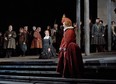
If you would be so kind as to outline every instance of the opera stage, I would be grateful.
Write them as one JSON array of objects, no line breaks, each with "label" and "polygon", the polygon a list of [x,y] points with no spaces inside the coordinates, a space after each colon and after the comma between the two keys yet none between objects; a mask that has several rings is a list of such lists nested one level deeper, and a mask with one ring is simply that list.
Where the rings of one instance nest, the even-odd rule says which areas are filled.
[{"label": "opera stage", "polygon": [[0,84],[2,83],[3,84],[66,84],[70,82],[75,82],[79,84],[93,84],[97,83],[104,84],[116,84],[116,52],[102,52],[100,53],[91,53],[91,55],[90,56],[86,56],[83,54],[84,69],[84,75],[83,79],[66,79],[61,77],[61,75],[56,72],[57,62],[58,62],[58,58],[50,59],[38,59],[38,56],[30,56],[18,57],[4,58],[0,58]]}]

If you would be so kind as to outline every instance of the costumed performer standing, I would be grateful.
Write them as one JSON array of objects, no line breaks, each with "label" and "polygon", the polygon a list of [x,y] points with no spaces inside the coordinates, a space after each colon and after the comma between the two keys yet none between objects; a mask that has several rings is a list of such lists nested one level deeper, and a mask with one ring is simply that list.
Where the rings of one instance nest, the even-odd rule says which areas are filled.
[{"label": "costumed performer standing", "polygon": [[70,78],[78,78],[82,77],[83,71],[83,63],[81,51],[79,47],[76,43],[76,35],[74,29],[74,27],[72,27],[72,21],[64,15],[63,15],[62,19],[62,23],[64,28],[64,33],[61,43],[59,50],[58,60],[57,71],[59,73],[63,76],[61,77]]}]

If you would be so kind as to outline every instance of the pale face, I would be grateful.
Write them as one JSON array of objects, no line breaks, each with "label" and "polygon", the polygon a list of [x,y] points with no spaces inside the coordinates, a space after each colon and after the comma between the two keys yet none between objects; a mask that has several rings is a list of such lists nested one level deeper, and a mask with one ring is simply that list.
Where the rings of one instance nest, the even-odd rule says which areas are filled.
[{"label": "pale face", "polygon": [[75,27],[77,27],[77,24],[75,23],[72,25]]},{"label": "pale face", "polygon": [[63,24],[64,29],[66,26],[64,21]]},{"label": "pale face", "polygon": [[45,36],[49,36],[49,31],[45,31]]},{"label": "pale face", "polygon": [[80,21],[80,25],[82,25],[82,21]]},{"label": "pale face", "polygon": [[96,23],[99,23],[99,19],[96,19]]},{"label": "pale face", "polygon": [[100,24],[103,24],[101,21]]},{"label": "pale face", "polygon": [[35,29],[38,31],[39,31],[39,28]]},{"label": "pale face", "polygon": [[32,28],[35,32],[36,28],[34,25]]},{"label": "pale face", "polygon": [[47,26],[48,31],[50,28],[50,26]]},{"label": "pale face", "polygon": [[54,24],[54,28],[57,28],[59,26],[56,24]]},{"label": "pale face", "polygon": [[26,26],[25,25],[24,30],[28,31],[28,26]]},{"label": "pale face", "polygon": [[23,28],[20,28],[19,31],[20,32],[22,33],[23,32]]},{"label": "pale face", "polygon": [[91,20],[89,18],[89,23],[91,23]]},{"label": "pale face", "polygon": [[38,27],[39,31],[40,33],[41,31],[41,27]]},{"label": "pale face", "polygon": [[115,23],[116,22],[113,22],[113,26]]},{"label": "pale face", "polygon": [[12,25],[10,25],[8,30],[10,31],[14,30],[13,29]]}]

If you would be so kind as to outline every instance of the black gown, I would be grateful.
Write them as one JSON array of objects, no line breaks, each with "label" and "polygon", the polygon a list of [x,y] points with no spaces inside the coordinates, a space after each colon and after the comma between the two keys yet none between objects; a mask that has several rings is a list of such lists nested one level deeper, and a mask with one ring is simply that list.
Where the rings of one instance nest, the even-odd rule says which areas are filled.
[{"label": "black gown", "polygon": [[[42,52],[40,58],[49,59],[47,58],[52,58],[56,57],[56,51],[53,46],[52,44],[52,40],[50,36],[48,37],[50,38],[45,38],[44,36],[43,41],[43,47]],[[50,51],[48,51],[48,48],[50,48]]]}]

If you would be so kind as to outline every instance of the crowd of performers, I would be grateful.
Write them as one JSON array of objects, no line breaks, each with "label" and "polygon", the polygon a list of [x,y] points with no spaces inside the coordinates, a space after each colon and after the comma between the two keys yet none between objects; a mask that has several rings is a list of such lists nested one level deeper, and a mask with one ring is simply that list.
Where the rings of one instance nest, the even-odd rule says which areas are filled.
[{"label": "crowd of performers", "polygon": [[[28,26],[20,27],[18,32],[17,33],[14,29],[13,31],[13,25],[9,25],[8,28],[8,30],[3,33],[4,32],[0,32],[0,46],[1,56],[8,58],[12,56],[20,56],[37,55],[39,58],[41,54],[45,58],[57,57],[56,56],[57,52],[58,54],[60,44],[63,34],[63,28],[62,26],[58,28],[58,24],[54,24],[53,28],[52,28],[49,26],[47,26],[42,32],[42,28],[40,27],[33,26],[31,31],[29,31],[29,27]],[[46,52],[50,52],[49,55],[50,53],[49,57],[45,57],[45,54],[49,54]]]},{"label": "crowd of performers", "polygon": [[[9,25],[8,28],[8,30],[3,32],[0,32],[0,55],[3,57],[10,58],[8,57],[15,56],[21,56],[32,55],[36,55],[40,56],[40,54],[43,54],[43,58],[45,55],[46,49],[44,48],[48,48],[47,51],[50,51],[49,55],[51,52],[52,50],[52,54],[54,57],[59,53],[60,43],[61,45],[61,40],[63,36],[64,32],[64,28],[63,24],[59,25],[58,24],[54,24],[53,27],[49,26],[49,24],[46,28],[42,28],[40,27],[34,26],[31,28],[27,26],[20,27],[17,32],[14,30],[13,25]],[[107,51],[108,43],[108,32],[107,25],[105,26],[103,25],[103,21],[98,18],[97,18],[94,25],[91,21],[90,19],[90,25],[90,52],[102,52]],[[116,25],[115,21],[113,21],[111,22],[112,38],[112,49],[116,49]],[[84,36],[84,28],[83,24],[79,24],[81,25],[81,40],[80,38],[81,43],[80,48],[81,46],[81,51],[84,52],[85,43]],[[76,23],[72,24],[72,27],[74,27],[74,30],[77,34],[78,30]],[[50,39],[49,40],[49,41],[46,40]],[[57,54],[54,54],[55,53]]]},{"label": "crowd of performers", "polygon": [[[84,33],[83,31],[84,27],[81,28],[81,46],[80,48],[76,42],[76,33],[74,33],[78,31],[77,25],[76,24],[72,24],[72,22],[70,18],[68,18],[64,15],[62,18],[62,25],[60,26],[57,25],[59,24],[54,24],[53,28],[52,29],[49,25],[42,33],[42,31],[41,27],[32,26],[32,31],[30,31],[28,30],[28,26],[20,27],[18,32],[17,32],[13,30],[13,26],[11,25],[8,26],[8,30],[4,32],[4,35],[1,31],[0,34],[0,54],[7,58],[9,58],[14,55],[15,56],[16,56],[37,55],[39,59],[46,59],[59,57],[58,58],[57,72],[61,74],[63,78],[64,77],[68,77],[75,78],[82,77],[84,67],[83,69],[82,49],[84,44]],[[95,24],[91,24],[90,22],[90,43],[93,47],[90,48],[95,48],[96,53],[97,52],[106,50],[105,46],[107,43],[107,36],[105,27],[103,25],[103,21],[98,18],[97,17]],[[115,22],[112,22],[112,28],[111,26],[113,37],[113,45],[115,45],[116,37],[116,27]],[[3,51],[5,52],[2,52]]]}]

